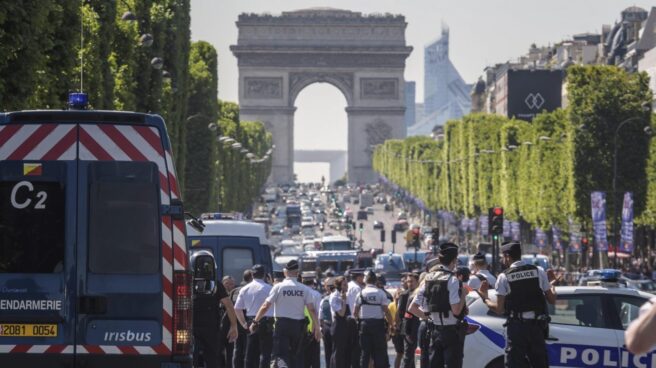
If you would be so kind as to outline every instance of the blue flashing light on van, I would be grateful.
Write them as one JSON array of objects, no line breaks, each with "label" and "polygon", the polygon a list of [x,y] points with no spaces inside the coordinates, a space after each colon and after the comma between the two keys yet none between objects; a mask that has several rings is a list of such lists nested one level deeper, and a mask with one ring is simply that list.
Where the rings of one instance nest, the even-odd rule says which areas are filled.
[{"label": "blue flashing light on van", "polygon": [[155,368],[191,367],[191,280],[189,272],[182,206],[165,121],[158,115],[129,112],[84,110],[88,102],[83,94],[71,95],[69,111],[42,110],[0,113],[0,235],[0,367],[104,367],[111,366]]}]

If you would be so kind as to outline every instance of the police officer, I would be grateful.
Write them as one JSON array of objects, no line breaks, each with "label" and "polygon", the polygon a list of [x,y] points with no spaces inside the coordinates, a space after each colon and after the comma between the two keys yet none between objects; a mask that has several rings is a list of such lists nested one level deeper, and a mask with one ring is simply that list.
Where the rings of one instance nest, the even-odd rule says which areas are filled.
[{"label": "police officer", "polygon": [[350,353],[348,323],[347,319],[350,315],[350,308],[347,302],[347,294],[348,286],[347,281],[344,276],[340,276],[335,279],[335,289],[331,295],[329,300],[332,316],[331,334],[333,343],[333,349],[330,364],[330,368],[337,368],[348,367],[350,364]]},{"label": "police officer", "polygon": [[475,272],[470,277],[468,284],[472,289],[476,290],[480,288],[480,285],[483,280],[486,280],[490,288],[495,287],[496,283],[496,278],[488,269],[489,266],[486,259],[485,254],[479,252],[473,256],[473,264]]},{"label": "police officer", "polygon": [[334,284],[335,280],[333,277],[327,277],[324,281],[324,296],[321,301],[321,305],[319,315],[324,346],[325,367],[329,367],[332,354],[332,337],[331,333],[332,321],[332,315],[330,305],[330,295],[334,292],[335,288]]},{"label": "police officer", "polygon": [[[439,264],[431,267],[429,274],[425,278],[424,283],[411,303],[410,312],[422,319],[428,319],[432,321],[427,325],[431,335],[430,350],[430,368],[444,367],[451,368],[462,367],[464,340],[466,327],[463,322],[466,313],[465,298],[467,292],[462,286],[454,273],[457,262],[458,246],[451,243],[445,243],[440,246],[438,257]],[[429,310],[430,314],[425,313],[419,309],[422,304]]]},{"label": "police officer", "polygon": [[[231,326],[227,334],[228,341],[234,341],[237,337],[236,318],[232,303],[226,290],[222,284],[216,282],[216,265],[210,252],[206,251],[193,252],[191,259],[191,264],[194,275],[194,299],[193,308],[194,336],[198,349],[202,351],[203,359],[207,368],[221,368],[225,367],[222,353],[225,348],[224,339],[221,338],[220,321],[221,314],[219,308],[221,304],[225,307]],[[198,361],[197,353],[194,361]]]},{"label": "police officer", "polygon": [[[312,335],[311,322],[305,335],[306,340],[301,353],[304,355],[303,360],[305,368],[320,368],[320,340],[315,340]],[[316,283],[316,271],[306,271],[301,274],[302,283],[310,289],[310,293],[313,299],[314,304],[317,314],[321,307],[322,295],[315,289]]]},{"label": "police officer", "polygon": [[[265,267],[259,264],[255,264],[251,269],[252,281],[240,289],[235,306],[237,317],[244,330],[248,331],[248,326],[252,321],[273,287],[264,281],[265,273]],[[246,337],[246,352],[244,362],[244,367],[249,368],[263,368],[268,367],[271,359],[273,325],[272,310],[269,310],[261,320],[258,327],[254,333],[249,333]],[[244,311],[246,315],[244,318]]]},{"label": "police officer", "polygon": [[366,287],[362,289],[356,300],[354,314],[359,321],[359,333],[361,353],[360,358],[360,367],[368,367],[370,359],[373,359],[375,368],[387,368],[389,363],[387,352],[387,336],[391,335],[393,326],[392,317],[388,308],[390,301],[384,291],[380,289],[376,286],[377,276],[373,271],[369,271],[365,277]]},{"label": "police officer", "polygon": [[[351,368],[360,368],[360,358],[359,333],[358,324],[355,318],[352,315],[347,318],[348,326],[348,345],[350,348],[350,355],[349,359]],[[349,311],[352,312],[355,310],[355,306],[356,300],[362,289],[365,286],[364,281],[364,270],[360,269],[353,269],[348,272],[351,280],[348,284],[347,301],[349,307]]]},{"label": "police officer", "polygon": [[274,362],[273,367],[280,367],[301,368],[302,366],[298,360],[297,350],[305,329],[305,316],[304,311],[307,306],[313,326],[313,335],[318,341],[321,337],[313,299],[308,288],[297,281],[299,269],[298,261],[290,260],[283,271],[286,277],[284,281],[273,286],[268,297],[257,313],[250,326],[251,333],[255,332],[269,309],[273,306],[273,314],[275,319],[273,337],[273,347],[272,358]]},{"label": "police officer", "polygon": [[479,292],[485,304],[492,310],[507,317],[506,330],[505,367],[510,368],[526,367],[541,368],[548,368],[548,358],[544,335],[548,335],[548,325],[549,319],[546,308],[546,303],[555,304],[556,294],[553,282],[543,269],[521,261],[521,244],[516,242],[503,244],[502,249],[504,264],[511,266],[499,275],[496,286],[497,302],[488,299],[488,290],[489,286],[486,281],[482,283]]},{"label": "police officer", "polygon": [[[240,368],[244,366],[244,360],[245,356],[247,335],[248,331],[240,324],[238,324],[238,336],[236,340],[228,345],[226,351],[227,362],[226,367],[231,368]],[[238,287],[234,287],[235,283],[234,279],[230,276],[224,276],[224,285],[232,286],[232,291],[227,287],[230,294],[230,298],[233,304],[235,304],[241,288],[248,284],[252,281],[252,269],[247,269],[243,272],[242,281]]]}]

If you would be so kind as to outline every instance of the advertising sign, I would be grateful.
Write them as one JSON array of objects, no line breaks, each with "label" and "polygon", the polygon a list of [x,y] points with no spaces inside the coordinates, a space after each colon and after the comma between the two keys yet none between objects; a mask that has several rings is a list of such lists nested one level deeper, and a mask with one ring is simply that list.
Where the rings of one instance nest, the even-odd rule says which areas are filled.
[{"label": "advertising sign", "polygon": [[558,250],[558,251],[562,250],[561,232],[559,228],[555,226],[552,226],[552,246],[553,250]]},{"label": "advertising sign", "polygon": [[488,236],[489,232],[489,229],[488,216],[484,215],[481,215],[479,219],[480,228],[481,236]]},{"label": "advertising sign", "polygon": [[511,224],[511,235],[512,241],[520,241],[520,223],[518,222],[512,221]]},{"label": "advertising sign", "polygon": [[605,208],[606,210],[606,195],[604,192],[596,191],[591,193],[591,201],[592,219],[596,248],[599,251],[607,251],[608,249]]},{"label": "advertising sign", "polygon": [[505,219],[504,218],[503,227],[503,236],[506,240],[507,239],[511,238],[511,225],[509,220]]},{"label": "advertising sign", "polygon": [[622,210],[621,237],[620,247],[619,245],[618,251],[628,253],[632,253],[634,248],[633,231],[633,194],[630,192],[626,192],[624,195]]},{"label": "advertising sign", "polygon": [[575,253],[581,253],[581,240],[580,225],[575,223],[570,219],[567,221],[569,222],[570,240],[568,249],[568,253],[572,254]]},{"label": "advertising sign", "polygon": [[505,91],[507,98],[496,103],[498,104],[506,104],[500,110],[497,106],[497,113],[507,111],[507,117],[530,121],[539,113],[545,111],[550,112],[562,107],[562,94],[563,72],[560,70],[507,70],[505,82],[506,86]]},{"label": "advertising sign", "polygon": [[547,238],[546,234],[541,228],[537,227],[536,226],[535,233],[535,245],[539,248],[544,248],[547,244]]}]

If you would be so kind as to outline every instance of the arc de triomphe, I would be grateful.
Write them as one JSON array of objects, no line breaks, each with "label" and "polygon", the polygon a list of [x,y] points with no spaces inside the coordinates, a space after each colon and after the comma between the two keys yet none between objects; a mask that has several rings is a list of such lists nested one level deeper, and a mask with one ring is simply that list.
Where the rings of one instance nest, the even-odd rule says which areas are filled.
[{"label": "arc de triomphe", "polygon": [[348,130],[348,177],[350,182],[372,182],[376,178],[371,165],[372,146],[391,138],[403,138],[406,134],[404,119],[404,75],[405,61],[413,49],[405,43],[405,17],[396,15],[365,15],[361,13],[327,8],[315,8],[282,13],[278,16],[263,14],[241,14],[236,24],[239,31],[237,44],[230,47],[238,60],[239,74],[239,99],[241,119],[262,121],[273,136],[274,145],[272,180],[277,183],[291,182],[293,175],[294,151],[293,144],[295,100],[301,90],[313,83],[323,82],[332,84],[342,92],[347,100]]}]

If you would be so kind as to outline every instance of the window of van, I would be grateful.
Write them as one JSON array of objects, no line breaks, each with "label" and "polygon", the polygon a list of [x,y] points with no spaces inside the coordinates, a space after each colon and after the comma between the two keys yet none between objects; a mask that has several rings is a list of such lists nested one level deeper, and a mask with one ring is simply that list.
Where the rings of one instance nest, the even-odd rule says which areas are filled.
[{"label": "window of van", "polygon": [[254,265],[254,257],[251,249],[237,248],[224,248],[222,256],[222,272],[224,277],[230,275],[235,281],[240,282],[242,279],[244,270],[249,269]]},{"label": "window of van", "polygon": [[156,164],[145,162],[94,162],[89,165],[89,270],[94,273],[111,274],[149,274],[158,272],[160,263],[160,245],[159,190],[158,186],[159,172]]},{"label": "window of van", "polygon": [[53,273],[62,271],[65,251],[65,196],[64,183],[57,181],[20,180],[2,181],[2,174],[9,165],[0,165],[0,243],[0,273]]}]

